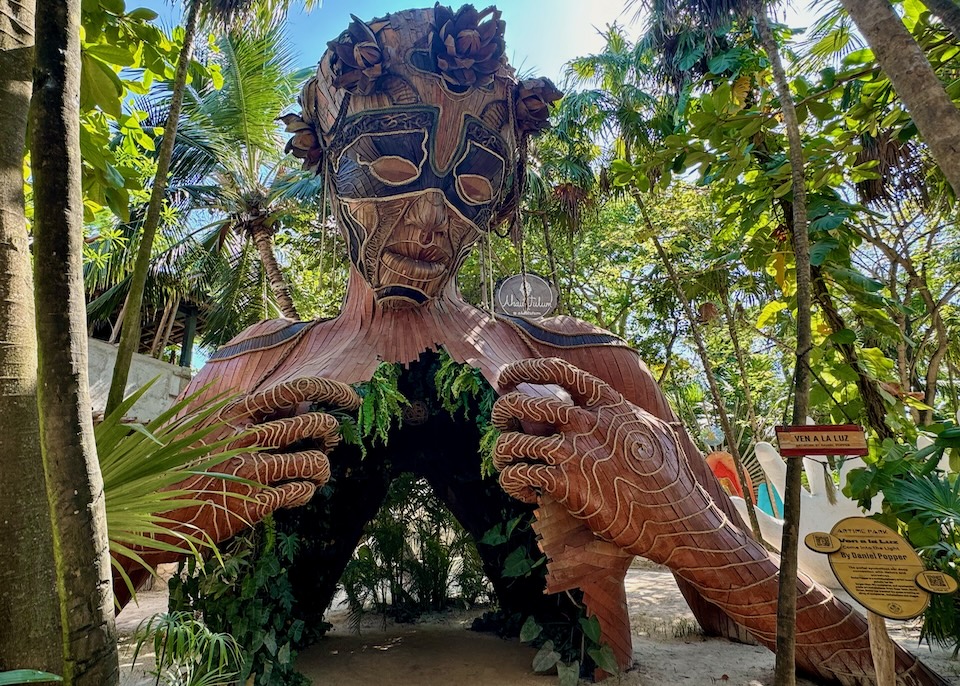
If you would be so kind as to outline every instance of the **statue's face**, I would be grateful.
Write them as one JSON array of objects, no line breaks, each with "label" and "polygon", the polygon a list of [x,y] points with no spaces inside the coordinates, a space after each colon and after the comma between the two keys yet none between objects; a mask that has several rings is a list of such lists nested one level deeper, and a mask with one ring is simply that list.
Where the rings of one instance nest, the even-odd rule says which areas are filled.
[{"label": "statue's face", "polygon": [[331,142],[332,180],[338,217],[347,234],[351,259],[378,299],[396,304],[420,304],[441,295],[482,233],[488,231],[495,212],[508,190],[508,148],[501,135],[479,119],[462,112],[443,112],[443,108],[426,104],[362,111],[348,118]]},{"label": "statue's face", "polygon": [[535,79],[518,82],[503,56],[505,24],[494,7],[479,11],[466,4],[455,13],[438,3],[434,8],[401,11],[366,23],[356,18],[321,57],[316,77],[308,81],[301,94],[301,114],[283,116],[288,131],[294,134],[286,148],[317,173],[330,174],[334,209],[348,239],[351,260],[380,301],[396,306],[419,305],[440,296],[452,281],[472,246],[484,232],[511,215],[519,198],[517,179],[522,165],[518,142],[547,126],[548,105],[561,95],[549,81]]}]

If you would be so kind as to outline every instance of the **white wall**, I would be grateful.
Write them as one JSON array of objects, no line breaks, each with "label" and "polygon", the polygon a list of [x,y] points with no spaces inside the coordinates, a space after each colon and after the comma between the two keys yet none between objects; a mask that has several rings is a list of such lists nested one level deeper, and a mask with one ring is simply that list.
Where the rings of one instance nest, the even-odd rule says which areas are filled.
[{"label": "white wall", "polygon": [[[142,354],[135,354],[126,388],[125,395],[128,395],[154,378],[160,377],[149,390],[131,409],[127,414],[128,418],[144,421],[149,421],[170,407],[190,381],[191,369],[170,364]],[[95,414],[102,414],[104,410],[116,357],[117,346],[95,339],[88,339],[89,349],[88,368],[92,406]]]}]

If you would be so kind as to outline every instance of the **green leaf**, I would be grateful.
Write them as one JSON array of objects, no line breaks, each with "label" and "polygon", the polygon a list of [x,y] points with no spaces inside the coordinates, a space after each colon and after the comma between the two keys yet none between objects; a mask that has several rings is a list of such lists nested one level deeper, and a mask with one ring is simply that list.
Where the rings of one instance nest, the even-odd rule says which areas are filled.
[{"label": "green leaf", "polygon": [[546,672],[555,667],[559,662],[561,657],[559,653],[554,650],[554,645],[552,641],[548,640],[543,644],[533,660],[532,666],[534,671],[538,673]]},{"label": "green leaf", "polygon": [[759,316],[756,324],[757,328],[762,328],[773,320],[779,312],[787,308],[787,303],[780,301],[773,301],[764,306]]},{"label": "green leaf", "polygon": [[263,637],[263,643],[267,650],[270,655],[276,655],[277,651],[276,636],[272,630]]},{"label": "green leaf", "polygon": [[121,66],[132,66],[136,63],[134,57],[129,50],[118,46],[102,43],[86,47],[84,52],[89,55],[97,58],[109,64]]},{"label": "green leaf", "polygon": [[860,288],[870,293],[878,292],[884,288],[884,284],[881,282],[866,276],[859,272],[849,268],[843,267],[830,266],[826,270],[830,275],[839,282],[845,285]]},{"label": "green leaf", "polygon": [[290,664],[291,660],[291,649],[289,641],[281,647],[277,654],[277,662],[282,665],[286,665]]},{"label": "green leaf", "polygon": [[530,572],[534,567],[525,547],[522,546],[517,548],[508,555],[504,562],[503,576],[511,578],[524,576]]},{"label": "green leaf", "polygon": [[850,52],[843,60],[844,65],[856,65],[869,63],[874,61],[874,54],[872,50],[867,48]]},{"label": "green leaf", "polygon": [[124,14],[125,6],[124,0],[100,0],[100,5],[106,10],[111,13],[119,16]]},{"label": "green leaf", "polygon": [[591,641],[596,644],[600,644],[601,631],[598,619],[595,615],[588,618],[580,618],[579,622],[585,636]]},{"label": "green leaf", "polygon": [[150,9],[144,7],[140,7],[128,12],[126,16],[131,19],[140,21],[149,22],[158,18],[158,13]]},{"label": "green leaf", "polygon": [[832,238],[828,238],[817,242],[811,247],[810,254],[810,261],[813,266],[821,266],[828,255],[840,245],[838,241]]},{"label": "green leaf", "polygon": [[848,218],[841,214],[830,214],[817,218],[810,222],[809,229],[811,231],[828,231],[838,228]]},{"label": "green leaf", "polygon": [[524,623],[520,631],[520,641],[525,643],[532,641],[540,635],[542,631],[542,627],[538,624],[533,616],[529,616]]},{"label": "green leaf", "polygon": [[597,665],[609,674],[617,674],[620,669],[612,650],[609,645],[604,644],[603,646],[588,649],[587,652]]},{"label": "green leaf", "polygon": [[578,686],[580,675],[580,665],[579,661],[575,661],[568,665],[562,662],[557,662],[558,679],[560,686]]},{"label": "green leaf", "polygon": [[89,55],[85,54],[81,56],[82,68],[80,90],[82,108],[88,109],[98,107],[113,118],[120,118],[122,114],[120,100],[122,92],[122,85],[118,76],[107,64]]},{"label": "green leaf", "polygon": [[856,342],[857,338],[856,334],[853,330],[846,328],[832,334],[827,338],[835,343],[844,344],[852,344]]},{"label": "green leaf", "polygon": [[907,525],[907,535],[910,542],[914,547],[920,548],[934,545],[940,541],[939,527],[936,523],[924,522],[917,518],[912,518]]},{"label": "green leaf", "polygon": [[62,677],[49,673],[35,670],[22,669],[9,671],[0,672],[0,686],[12,686],[20,684],[35,683],[62,682]]}]

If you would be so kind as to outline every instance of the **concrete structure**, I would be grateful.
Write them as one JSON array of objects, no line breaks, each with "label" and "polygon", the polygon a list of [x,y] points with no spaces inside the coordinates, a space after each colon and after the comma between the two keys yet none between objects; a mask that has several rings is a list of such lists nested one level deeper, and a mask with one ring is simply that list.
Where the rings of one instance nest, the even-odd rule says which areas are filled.
[{"label": "concrete structure", "polygon": [[[135,354],[125,392],[127,396],[156,377],[158,379],[147,392],[131,409],[127,414],[128,418],[146,422],[154,418],[170,407],[190,381],[192,373],[190,367],[182,367],[165,362],[146,355]],[[111,380],[117,350],[116,346],[97,339],[88,339],[89,347],[88,368],[92,406],[95,414],[103,414]]]}]

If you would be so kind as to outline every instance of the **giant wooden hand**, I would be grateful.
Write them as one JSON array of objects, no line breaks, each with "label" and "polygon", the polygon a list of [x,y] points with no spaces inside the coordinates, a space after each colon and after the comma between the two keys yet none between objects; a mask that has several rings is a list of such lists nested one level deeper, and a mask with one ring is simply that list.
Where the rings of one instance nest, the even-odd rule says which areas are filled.
[{"label": "giant wooden hand", "polygon": [[[328,413],[308,410],[314,403],[353,411],[359,407],[360,399],[350,386],[324,378],[300,378],[246,396],[224,408],[216,417],[224,422],[224,429],[212,436],[218,439],[236,437],[225,446],[230,450],[254,446],[256,450],[235,455],[207,471],[208,475],[195,475],[173,486],[170,490],[190,492],[188,498],[200,504],[161,514],[167,533],[157,537],[167,549],[137,550],[144,562],[152,566],[177,560],[190,550],[190,538],[220,543],[258,522],[277,509],[297,507],[307,503],[330,478],[330,466],[326,454],[339,443],[339,423]],[[121,564],[136,586],[146,578],[146,571],[134,560],[122,557]],[[129,600],[129,589],[115,577],[115,592],[121,606]],[[220,478],[214,473],[236,478]]]},{"label": "giant wooden hand", "polygon": [[[669,425],[631,403],[604,382],[557,358],[523,360],[507,366],[501,374],[501,388],[524,384],[557,384],[570,393],[573,403],[513,391],[498,399],[493,412],[494,424],[504,432],[497,442],[494,459],[504,490],[522,500],[535,503],[542,496],[553,498],[600,537],[627,551],[665,565],[692,584],[706,598],[749,629],[761,644],[775,647],[778,562],[722,513],[694,477],[682,456],[675,433]],[[822,588],[798,578],[797,663],[806,673],[844,684],[873,684],[873,668],[865,620]],[[943,683],[912,656],[897,650],[898,684]],[[530,427],[550,425],[556,433],[546,436],[523,433],[518,421]]]}]

